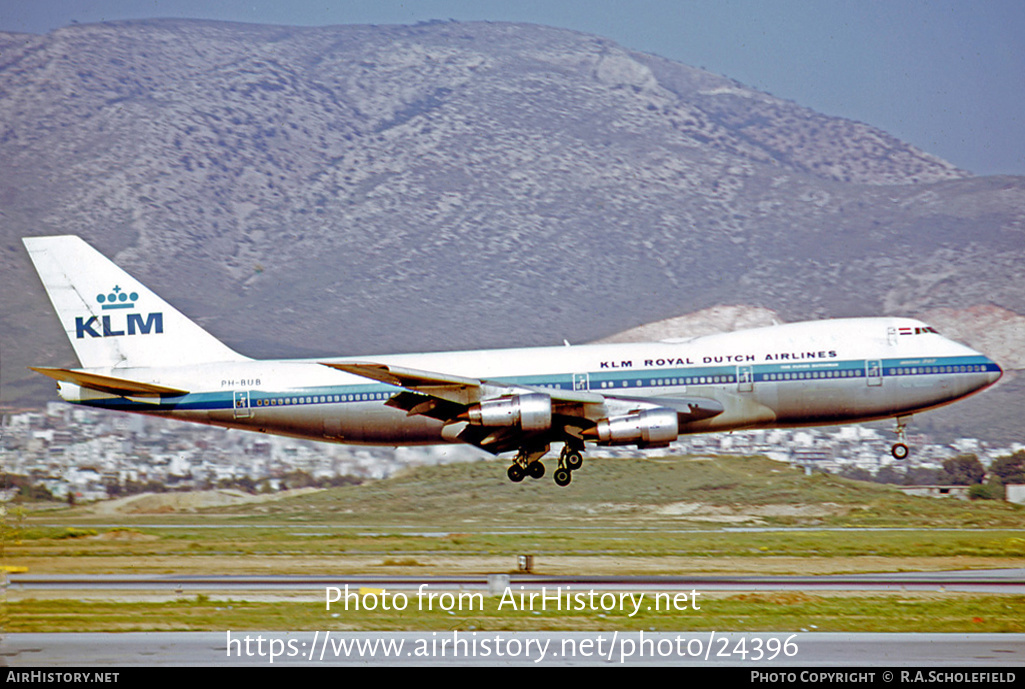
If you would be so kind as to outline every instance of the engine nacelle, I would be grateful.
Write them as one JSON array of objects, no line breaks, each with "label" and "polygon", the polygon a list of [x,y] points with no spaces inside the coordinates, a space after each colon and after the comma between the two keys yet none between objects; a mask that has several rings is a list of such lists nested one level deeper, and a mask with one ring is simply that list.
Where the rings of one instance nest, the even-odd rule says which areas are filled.
[{"label": "engine nacelle", "polygon": [[518,426],[526,431],[541,431],[550,429],[552,421],[552,402],[549,396],[537,392],[511,397],[483,401],[468,408],[466,416],[471,424],[491,427],[510,426]]},{"label": "engine nacelle", "polygon": [[609,445],[636,444],[640,447],[663,447],[676,440],[679,434],[677,411],[666,408],[657,408],[611,418],[600,420],[594,429],[584,435],[596,435],[599,443]]}]

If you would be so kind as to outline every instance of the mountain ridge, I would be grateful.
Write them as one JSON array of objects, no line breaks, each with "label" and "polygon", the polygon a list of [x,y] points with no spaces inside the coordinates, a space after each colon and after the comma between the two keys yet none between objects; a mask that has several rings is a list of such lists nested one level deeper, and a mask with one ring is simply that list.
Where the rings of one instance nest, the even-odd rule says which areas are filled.
[{"label": "mountain ridge", "polygon": [[69,365],[75,362],[17,238],[34,234],[80,234],[234,348],[253,356],[305,356],[529,345],[594,340],[643,324],[732,303],[771,310],[785,320],[864,315],[960,314],[985,306],[1025,314],[1025,278],[1017,268],[1025,252],[1025,177],[976,177],[866,124],[820,114],[705,71],[622,48],[606,38],[532,25],[439,22],[414,26],[272,27],[186,20],[137,21],[67,27],[43,36],[0,35],[0,261],[7,297],[0,312],[3,401],[49,396],[49,385],[24,371],[29,364]]}]

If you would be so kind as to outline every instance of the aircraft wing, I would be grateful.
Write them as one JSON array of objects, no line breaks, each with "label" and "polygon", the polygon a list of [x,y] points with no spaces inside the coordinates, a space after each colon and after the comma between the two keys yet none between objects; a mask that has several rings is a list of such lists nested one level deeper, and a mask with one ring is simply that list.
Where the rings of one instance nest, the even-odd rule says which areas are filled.
[{"label": "aircraft wing", "polygon": [[[591,391],[558,389],[498,382],[368,362],[320,362],[326,366],[370,379],[406,388],[386,401],[386,405],[406,411],[408,415],[422,415],[447,423],[446,437],[468,443],[497,454],[522,447],[533,439],[552,436],[552,430],[556,439],[569,435],[579,438],[584,431],[593,427],[597,420],[615,413],[620,414],[655,408],[667,408],[675,411],[681,424],[717,415],[723,412],[724,406],[715,399],[691,396],[644,398],[596,393]],[[517,426],[476,425],[468,422],[468,409],[481,403],[525,395],[542,395],[551,399],[551,427],[543,430],[525,430]]]},{"label": "aircraft wing", "polygon": [[467,378],[369,362],[349,362],[341,363],[319,362],[323,365],[357,375],[397,386],[413,388],[425,386],[440,386],[473,387],[481,385],[481,380]]},{"label": "aircraft wing", "polygon": [[416,391],[450,401],[467,405],[489,398],[517,392],[543,392],[556,401],[580,404],[601,404],[606,398],[602,395],[585,391],[560,390],[521,385],[514,385],[447,374],[369,362],[319,362],[323,365],[363,377]]}]

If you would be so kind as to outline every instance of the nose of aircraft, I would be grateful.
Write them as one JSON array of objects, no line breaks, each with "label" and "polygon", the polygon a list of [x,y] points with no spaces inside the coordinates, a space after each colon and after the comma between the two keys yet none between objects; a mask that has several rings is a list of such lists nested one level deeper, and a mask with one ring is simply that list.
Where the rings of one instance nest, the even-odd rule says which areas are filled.
[{"label": "nose of aircraft", "polygon": [[994,361],[986,357],[986,375],[987,385],[991,385],[997,382],[1003,376],[1003,369]]}]

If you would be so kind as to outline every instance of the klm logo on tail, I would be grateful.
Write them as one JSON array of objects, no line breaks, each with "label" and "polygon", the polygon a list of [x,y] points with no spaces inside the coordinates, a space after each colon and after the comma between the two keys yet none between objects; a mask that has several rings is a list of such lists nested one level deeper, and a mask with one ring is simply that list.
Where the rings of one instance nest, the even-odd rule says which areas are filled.
[{"label": "klm logo on tail", "polygon": [[[85,317],[76,317],[75,322],[77,340],[87,336],[95,338],[142,334],[163,334],[163,315],[160,311],[144,315],[137,313],[127,313],[124,319],[116,319],[111,315]],[[133,309],[138,298],[137,292],[126,292],[116,285],[108,294],[99,293],[95,298],[103,310],[112,310]]]}]

